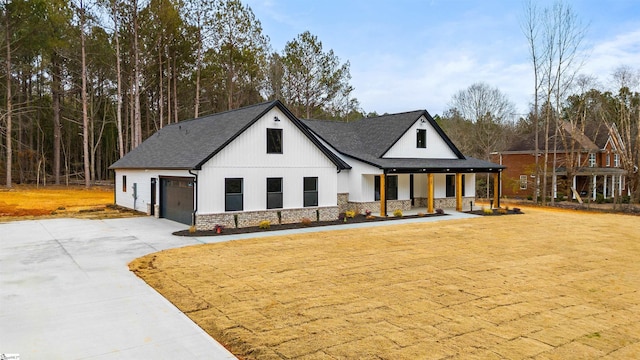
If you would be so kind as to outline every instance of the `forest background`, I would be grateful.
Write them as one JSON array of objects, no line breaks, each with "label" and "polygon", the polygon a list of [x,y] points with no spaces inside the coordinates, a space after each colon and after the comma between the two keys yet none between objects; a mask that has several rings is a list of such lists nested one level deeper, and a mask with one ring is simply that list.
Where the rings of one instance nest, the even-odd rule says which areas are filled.
[{"label": "forest background", "polygon": [[[365,111],[353,95],[349,61],[342,61],[332,50],[323,48],[321,39],[307,31],[297,35],[280,50],[274,50],[250,7],[237,0],[3,0],[0,24],[0,58],[2,65],[0,84],[0,174],[9,188],[14,183],[82,183],[87,187],[113,176],[107,167],[167,124],[279,98],[298,117],[348,121],[378,114]],[[627,145],[621,164],[630,172],[629,181],[637,202],[639,198],[637,168],[639,153],[640,119],[639,70],[620,64],[611,76],[617,91],[606,91],[592,77],[578,73],[583,60],[576,57],[586,28],[567,4],[559,2],[541,10],[530,2],[525,4],[522,24],[523,42],[529,43],[532,75],[536,79],[531,108],[527,114],[517,114],[507,94],[484,83],[474,83],[453,96],[449,108],[435,118],[465,154],[485,159],[493,152],[505,149],[513,139],[538,133],[537,145],[541,151],[550,152],[550,134],[565,120],[582,129],[598,124],[615,125]],[[535,171],[544,179],[548,178],[541,164]]]}]

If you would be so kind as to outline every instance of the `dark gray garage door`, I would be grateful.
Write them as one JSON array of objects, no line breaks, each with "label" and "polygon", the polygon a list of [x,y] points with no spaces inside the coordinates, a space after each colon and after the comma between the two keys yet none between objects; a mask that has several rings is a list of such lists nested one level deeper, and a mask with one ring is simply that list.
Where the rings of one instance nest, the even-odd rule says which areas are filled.
[{"label": "dark gray garage door", "polygon": [[160,217],[166,218],[189,225],[191,224],[192,214],[194,207],[193,195],[194,191],[194,183],[192,178],[160,178]]}]

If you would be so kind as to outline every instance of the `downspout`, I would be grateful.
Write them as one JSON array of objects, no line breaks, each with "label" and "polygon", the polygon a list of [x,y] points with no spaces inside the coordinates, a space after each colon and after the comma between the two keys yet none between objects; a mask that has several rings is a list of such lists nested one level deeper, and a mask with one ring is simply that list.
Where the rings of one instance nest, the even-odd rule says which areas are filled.
[{"label": "downspout", "polygon": [[192,222],[191,226],[196,226],[196,215],[198,208],[198,174],[193,172],[192,171],[191,169],[187,171],[192,175],[194,176],[194,185],[195,189],[194,194],[195,198],[194,205],[195,203],[194,209],[192,213]]},{"label": "downspout", "polygon": [[116,184],[117,174],[115,170],[114,171],[113,189],[113,193],[114,205],[117,205],[116,190]]}]

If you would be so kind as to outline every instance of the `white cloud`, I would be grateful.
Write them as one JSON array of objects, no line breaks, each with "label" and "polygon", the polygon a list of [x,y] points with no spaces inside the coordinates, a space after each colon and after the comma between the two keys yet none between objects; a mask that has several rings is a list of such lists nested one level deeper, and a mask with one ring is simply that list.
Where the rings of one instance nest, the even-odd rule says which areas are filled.
[{"label": "white cloud", "polygon": [[594,44],[585,63],[583,73],[595,76],[604,84],[610,83],[611,75],[618,66],[627,65],[635,69],[640,69],[640,30],[637,30],[617,35],[613,38]]},{"label": "white cloud", "polygon": [[[468,87],[474,83],[483,82],[499,89],[509,97],[516,105],[518,112],[526,112],[530,100],[531,86],[529,65],[525,64],[510,64],[502,60],[486,59],[473,49],[462,49],[447,52],[442,51],[431,51],[419,58],[405,59],[388,54],[377,58],[375,63],[352,63],[353,82],[356,89],[356,96],[360,101],[365,111],[396,112],[426,108],[433,115],[443,113],[455,93]],[[387,108],[380,108],[384,103]]]}]

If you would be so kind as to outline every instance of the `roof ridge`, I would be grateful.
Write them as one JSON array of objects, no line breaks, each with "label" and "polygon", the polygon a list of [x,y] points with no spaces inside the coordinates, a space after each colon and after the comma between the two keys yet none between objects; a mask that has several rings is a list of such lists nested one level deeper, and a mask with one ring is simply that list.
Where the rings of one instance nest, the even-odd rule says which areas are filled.
[{"label": "roof ridge", "polygon": [[407,111],[396,113],[385,114],[372,117],[365,117],[358,120],[374,119],[378,118],[391,116],[402,115],[412,113],[422,113],[427,112],[427,111],[423,109],[421,110],[418,109],[418,110]]},{"label": "roof ridge", "polygon": [[166,127],[181,124],[186,122],[190,122],[198,120],[203,120],[208,118],[215,117],[234,112],[243,110],[247,110],[251,108],[261,106],[273,104],[278,102],[278,100],[270,100],[272,101],[267,101],[238,108],[234,109],[231,109],[203,116],[200,116],[196,118],[193,118],[180,121],[177,123],[168,124],[163,127]]}]

